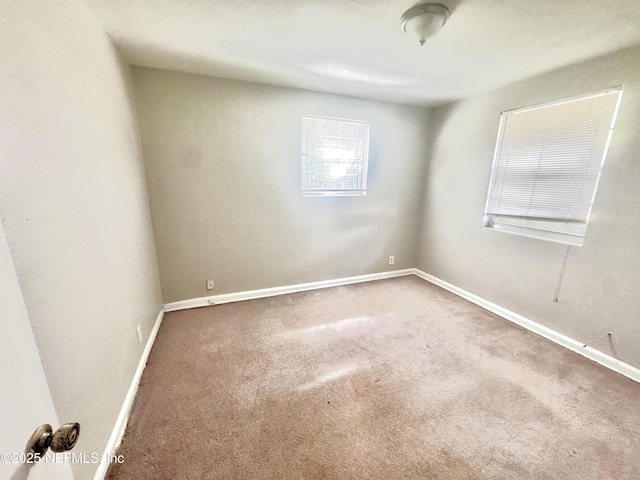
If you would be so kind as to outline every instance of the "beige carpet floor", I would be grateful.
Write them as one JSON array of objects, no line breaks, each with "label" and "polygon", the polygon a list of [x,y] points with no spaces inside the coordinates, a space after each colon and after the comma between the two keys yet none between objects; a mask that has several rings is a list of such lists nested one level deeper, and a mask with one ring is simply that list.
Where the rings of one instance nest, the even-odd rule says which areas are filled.
[{"label": "beige carpet floor", "polygon": [[416,277],[405,277],[171,313],[165,316],[143,377],[135,406],[120,451],[126,462],[112,467],[108,478],[124,480],[199,479],[562,479],[599,480],[640,478],[640,385],[518,327]]}]

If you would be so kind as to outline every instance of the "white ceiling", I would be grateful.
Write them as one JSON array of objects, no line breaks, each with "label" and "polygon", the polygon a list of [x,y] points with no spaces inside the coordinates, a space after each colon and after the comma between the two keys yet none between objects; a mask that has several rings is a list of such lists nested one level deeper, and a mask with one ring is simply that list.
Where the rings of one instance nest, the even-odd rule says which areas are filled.
[{"label": "white ceiling", "polygon": [[93,8],[110,36],[131,64],[195,73],[422,105],[435,105],[487,91],[524,78],[632,45],[640,45],[640,0],[439,0],[451,10],[451,16],[441,32],[422,47],[400,29],[400,17],[405,10],[419,2],[406,0],[86,0]]}]

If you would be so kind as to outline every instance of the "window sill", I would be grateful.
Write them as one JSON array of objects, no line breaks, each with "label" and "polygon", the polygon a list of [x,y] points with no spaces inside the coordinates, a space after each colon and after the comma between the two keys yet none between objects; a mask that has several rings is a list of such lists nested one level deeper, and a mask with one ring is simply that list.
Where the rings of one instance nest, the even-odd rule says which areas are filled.
[{"label": "window sill", "polygon": [[582,246],[584,241],[584,237],[554,232],[533,229],[529,228],[510,225],[501,225],[496,224],[492,225],[483,225],[484,229],[507,233],[525,237],[534,238],[561,244],[575,246]]},{"label": "window sill", "polygon": [[366,191],[357,191],[302,191],[302,197],[325,197],[329,196],[333,197],[338,196],[347,196],[351,197],[355,196],[357,197],[366,196]]}]

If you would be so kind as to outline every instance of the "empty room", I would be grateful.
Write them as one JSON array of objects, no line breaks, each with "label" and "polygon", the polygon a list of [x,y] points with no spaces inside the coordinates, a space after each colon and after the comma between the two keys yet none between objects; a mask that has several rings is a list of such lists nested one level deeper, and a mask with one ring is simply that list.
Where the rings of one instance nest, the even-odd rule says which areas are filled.
[{"label": "empty room", "polygon": [[341,0],[0,0],[0,478],[9,480],[282,479],[560,479],[599,480],[640,478],[640,23],[639,1]]}]

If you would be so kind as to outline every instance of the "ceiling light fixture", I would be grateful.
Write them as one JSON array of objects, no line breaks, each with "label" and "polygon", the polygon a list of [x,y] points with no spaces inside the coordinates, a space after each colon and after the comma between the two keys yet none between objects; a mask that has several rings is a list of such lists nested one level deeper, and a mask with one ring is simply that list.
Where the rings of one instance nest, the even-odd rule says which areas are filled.
[{"label": "ceiling light fixture", "polygon": [[450,14],[448,8],[443,5],[437,4],[419,4],[407,10],[401,17],[401,28],[407,33],[417,38],[421,46],[425,43],[427,39],[438,33],[446,22]]}]

